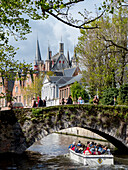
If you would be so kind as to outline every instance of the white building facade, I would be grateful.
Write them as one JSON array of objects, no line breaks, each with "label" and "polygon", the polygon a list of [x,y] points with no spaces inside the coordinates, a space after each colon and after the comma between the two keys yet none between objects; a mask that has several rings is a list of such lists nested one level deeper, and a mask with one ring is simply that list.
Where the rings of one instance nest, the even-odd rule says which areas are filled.
[{"label": "white building facade", "polygon": [[59,86],[65,83],[71,79],[73,78],[71,77],[55,76],[45,76],[43,83],[42,91],[41,94],[41,98],[46,100],[46,106],[53,106],[61,104],[59,102]]}]

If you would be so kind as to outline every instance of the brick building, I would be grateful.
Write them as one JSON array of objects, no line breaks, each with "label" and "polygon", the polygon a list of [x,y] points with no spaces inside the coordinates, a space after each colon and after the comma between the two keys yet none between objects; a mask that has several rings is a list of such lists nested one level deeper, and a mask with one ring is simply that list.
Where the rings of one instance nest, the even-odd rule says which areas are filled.
[{"label": "brick building", "polygon": [[[47,59],[44,62],[41,57],[40,49],[39,45],[39,41],[37,39],[36,52],[34,63],[34,69],[32,69],[36,72],[33,74],[31,72],[27,72],[26,74],[23,73],[23,69],[20,73],[17,73],[15,80],[8,80],[5,78],[1,76],[0,79],[0,88],[1,96],[9,94],[11,96],[10,98],[6,97],[4,98],[0,98],[0,107],[6,107],[10,101],[12,96],[13,100],[14,98],[14,103],[15,101],[20,102],[22,102],[25,107],[31,107],[31,103],[33,96],[30,94],[26,96],[25,94],[24,96],[24,88],[31,85],[34,80],[34,78],[38,76],[38,74],[42,72],[42,73],[46,74],[48,71],[52,71],[54,73],[55,77],[57,76],[63,77],[62,79],[64,80],[64,77],[62,76],[68,77],[73,76],[77,75],[79,71],[80,71],[76,61],[77,61],[77,59],[75,51],[74,50],[74,55],[70,60],[69,51],[67,51],[67,56],[65,56],[64,51],[64,43],[60,42],[59,47],[59,52],[52,56],[52,52],[50,49],[50,47],[48,47]],[[75,70],[75,71],[72,75],[71,70]],[[68,81],[68,78],[62,83],[66,83],[65,81]],[[59,88],[58,91],[59,93]]]}]

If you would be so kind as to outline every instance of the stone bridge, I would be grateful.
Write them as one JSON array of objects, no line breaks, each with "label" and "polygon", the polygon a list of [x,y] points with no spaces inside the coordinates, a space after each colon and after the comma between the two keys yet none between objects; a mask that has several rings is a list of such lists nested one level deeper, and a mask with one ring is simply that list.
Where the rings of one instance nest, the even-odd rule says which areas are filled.
[{"label": "stone bridge", "polygon": [[90,130],[96,133],[105,138],[109,141],[116,147],[124,153],[128,151],[128,107],[120,106],[105,106],[97,105],[99,106],[91,105],[81,105],[75,104],[77,105],[66,105],[62,106],[62,105],[43,108],[36,108],[13,110],[0,111],[0,153],[9,152],[22,153],[36,141],[40,140],[42,138],[47,135],[60,130],[72,127],[79,127]]}]

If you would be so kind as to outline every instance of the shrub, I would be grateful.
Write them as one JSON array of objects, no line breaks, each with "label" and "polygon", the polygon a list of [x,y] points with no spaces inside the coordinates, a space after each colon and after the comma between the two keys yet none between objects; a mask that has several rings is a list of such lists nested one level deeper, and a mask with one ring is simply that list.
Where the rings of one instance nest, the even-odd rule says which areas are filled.
[{"label": "shrub", "polygon": [[114,97],[117,98],[118,94],[118,89],[116,88],[108,88],[103,91],[102,99],[102,103],[106,105],[114,105]]},{"label": "shrub", "polygon": [[126,84],[122,85],[119,89],[119,95],[117,99],[119,105],[128,105],[128,84]]},{"label": "shrub", "polygon": [[87,92],[81,84],[76,81],[75,83],[71,85],[71,94],[73,98],[74,101],[77,101],[80,96],[81,96],[85,103],[88,102],[89,98],[89,96]]}]

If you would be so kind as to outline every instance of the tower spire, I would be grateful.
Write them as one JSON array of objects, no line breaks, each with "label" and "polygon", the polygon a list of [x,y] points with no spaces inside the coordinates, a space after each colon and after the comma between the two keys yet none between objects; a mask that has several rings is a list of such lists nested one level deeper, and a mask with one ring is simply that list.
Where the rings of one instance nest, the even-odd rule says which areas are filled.
[{"label": "tower spire", "polygon": [[69,49],[67,52],[67,58],[69,66],[70,67],[71,67],[71,63],[69,55]]},{"label": "tower spire", "polygon": [[39,44],[38,37],[37,39],[36,50],[35,63],[37,61],[41,61],[41,56]]}]

